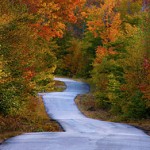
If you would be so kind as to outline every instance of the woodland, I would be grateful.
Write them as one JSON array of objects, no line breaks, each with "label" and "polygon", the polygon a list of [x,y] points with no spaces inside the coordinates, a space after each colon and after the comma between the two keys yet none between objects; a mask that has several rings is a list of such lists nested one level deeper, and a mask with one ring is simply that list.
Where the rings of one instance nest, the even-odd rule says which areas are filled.
[{"label": "woodland", "polygon": [[94,88],[93,93],[96,103],[96,107],[107,110],[112,114],[125,119],[135,119],[139,120],[145,118],[150,118],[150,23],[149,0],[0,0],[0,115],[3,119],[9,116],[14,117],[19,116],[23,114],[33,112],[37,104],[37,93],[46,91],[49,92],[54,90],[54,83],[53,79],[55,75],[60,76],[65,76],[73,78],[79,78],[90,79]]}]

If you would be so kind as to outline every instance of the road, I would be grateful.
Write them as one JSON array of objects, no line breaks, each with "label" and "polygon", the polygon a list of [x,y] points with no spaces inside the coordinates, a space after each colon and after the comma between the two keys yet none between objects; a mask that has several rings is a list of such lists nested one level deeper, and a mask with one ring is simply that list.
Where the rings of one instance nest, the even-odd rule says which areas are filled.
[{"label": "road", "polygon": [[67,89],[63,92],[58,92],[46,93],[43,97],[43,99],[48,115],[52,118],[58,121],[64,130],[66,132],[46,132],[28,133],[8,139],[0,146],[0,150],[150,150],[150,137],[140,130],[131,126],[124,124],[108,122],[100,121],[88,118],[85,117],[78,109],[74,101],[75,97],[79,94],[81,94],[89,92],[89,88],[87,84],[80,82],[74,81],[70,79],[60,78],[55,78],[55,80],[59,80],[65,82]]}]

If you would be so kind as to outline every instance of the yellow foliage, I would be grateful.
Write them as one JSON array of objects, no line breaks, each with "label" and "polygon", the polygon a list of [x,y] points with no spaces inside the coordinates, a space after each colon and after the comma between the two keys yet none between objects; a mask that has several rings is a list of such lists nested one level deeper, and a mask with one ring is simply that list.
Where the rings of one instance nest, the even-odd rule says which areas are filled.
[{"label": "yellow foliage", "polygon": [[105,2],[104,0],[104,4],[101,4],[100,7],[93,7],[88,9],[88,23],[87,21],[88,30],[92,32],[96,38],[97,37],[100,36],[102,38],[103,42],[103,44],[108,44],[109,42],[113,42],[117,39],[120,34],[120,28],[121,22],[120,15],[119,13],[114,11],[114,7],[116,6],[117,2],[116,0],[112,0],[110,1],[106,0]]}]

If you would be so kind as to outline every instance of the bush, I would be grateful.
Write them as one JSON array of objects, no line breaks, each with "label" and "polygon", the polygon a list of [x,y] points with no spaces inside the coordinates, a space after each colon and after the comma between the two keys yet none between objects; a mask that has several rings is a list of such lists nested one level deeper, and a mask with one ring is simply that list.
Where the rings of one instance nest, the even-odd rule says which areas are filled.
[{"label": "bush", "polygon": [[133,96],[129,98],[127,102],[126,100],[126,104],[122,106],[123,114],[124,117],[132,119],[138,119],[145,118],[147,116],[146,113],[146,106],[145,102],[142,97],[144,95],[138,90],[134,92],[133,91]]}]

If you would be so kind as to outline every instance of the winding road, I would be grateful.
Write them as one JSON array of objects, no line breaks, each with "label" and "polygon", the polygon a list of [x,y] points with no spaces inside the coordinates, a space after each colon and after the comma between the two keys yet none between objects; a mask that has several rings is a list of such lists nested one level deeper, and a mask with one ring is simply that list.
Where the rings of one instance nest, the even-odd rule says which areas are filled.
[{"label": "winding road", "polygon": [[89,92],[89,86],[82,82],[78,82],[70,79],[60,78],[54,78],[57,80],[65,82],[67,89],[63,92],[58,92],[46,93],[43,97],[43,99],[48,115],[52,118],[58,121],[64,130],[66,132],[46,132],[28,133],[8,139],[0,146],[0,150],[150,150],[150,137],[140,130],[131,126],[124,124],[108,122],[95,120],[94,119],[86,118],[78,109],[74,101],[75,97],[79,94],[83,94]]}]

